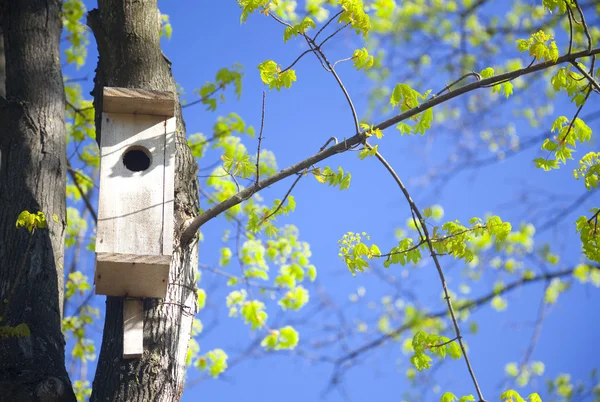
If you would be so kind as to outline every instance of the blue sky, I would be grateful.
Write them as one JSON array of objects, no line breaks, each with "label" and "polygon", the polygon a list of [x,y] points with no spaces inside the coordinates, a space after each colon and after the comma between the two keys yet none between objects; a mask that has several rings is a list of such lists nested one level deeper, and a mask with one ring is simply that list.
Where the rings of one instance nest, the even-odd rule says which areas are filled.
[{"label": "blue sky", "polygon": [[[361,162],[353,152],[329,159],[326,165],[340,165],[352,173],[352,187],[344,192],[324,186],[309,177],[301,181],[294,192],[298,206],[293,214],[279,222],[298,225],[301,240],[309,242],[319,274],[318,283],[347,314],[349,321],[374,315],[365,306],[393,293],[391,287],[369,273],[352,277],[337,255],[337,242],[347,231],[365,231],[382,247],[394,246],[394,229],[404,226],[410,210],[391,178],[373,158]],[[230,93],[214,115],[197,106],[183,110],[188,134],[202,132],[209,136],[216,116],[236,112],[256,128],[260,125],[262,86],[256,65],[270,58],[285,66],[305,49],[300,40],[282,43],[283,28],[268,18],[253,15],[245,25],[239,25],[240,10],[234,0],[192,2],[184,0],[159,4],[162,13],[168,14],[173,27],[173,39],[163,41],[164,52],[173,63],[174,78],[184,88],[188,102],[196,99],[193,90],[212,78],[218,69],[240,62],[245,66],[243,96],[239,101]],[[571,196],[566,203],[583,193],[583,184],[570,179],[574,163],[554,173],[534,169],[532,161],[538,151],[525,152],[502,163],[458,175],[441,188],[418,184],[426,167],[444,162],[454,139],[444,137],[444,127],[438,124],[432,137],[401,137],[397,131],[388,130],[379,148],[405,181],[420,208],[440,203],[445,209],[444,220],[466,219],[492,212],[517,225],[523,220],[535,217],[537,225],[555,217],[551,214],[537,216],[524,209],[519,194],[540,189]],[[316,153],[330,135],[341,139],[352,136],[354,129],[347,103],[332,77],[311,57],[305,57],[296,66],[298,80],[291,89],[267,93],[263,147],[274,152],[280,169]],[[209,400],[314,401],[322,397],[332,375],[332,364],[316,363],[294,353],[276,352],[271,357],[247,358],[219,380],[205,378],[184,392],[183,401]],[[485,306],[472,315],[479,325],[479,334],[466,336],[472,362],[487,400],[498,400],[506,363],[520,360],[530,340],[543,288],[541,284],[521,288],[508,295],[508,309],[499,313]],[[596,312],[600,299],[598,289],[575,284],[571,290],[561,296],[557,305],[550,307],[531,360],[543,360],[546,365],[545,379],[566,371],[576,378],[586,378],[600,356],[592,351],[600,329]],[[345,375],[341,386],[324,395],[328,401],[402,401],[404,391],[411,391],[404,375],[409,360],[397,343],[391,343],[359,360]],[[200,338],[202,352],[221,347],[234,358],[256,337],[240,319],[226,317],[224,278],[205,272],[201,286],[213,291],[208,293],[208,308],[199,315],[206,327],[206,334]],[[404,284],[406,290],[416,293],[431,312],[444,309],[440,283],[432,264],[417,269],[394,267],[387,271]],[[568,215],[558,227],[535,238],[537,246],[549,241],[562,255],[557,270],[571,267],[580,260],[573,220],[599,201],[596,193],[578,212]],[[432,385],[459,395],[475,393],[463,361],[445,361],[435,372],[435,380],[419,400],[440,400]],[[365,76],[354,72],[350,62],[337,67],[361,116],[367,111],[366,97],[372,84]],[[213,266],[217,262],[224,221],[218,218],[201,228],[205,239],[200,248],[200,262]],[[326,50],[333,61],[350,56],[359,43],[349,30],[333,40]],[[96,58],[93,37],[85,69],[67,72],[71,77],[87,76],[84,93],[91,89]],[[444,258],[450,287],[457,291],[463,266]],[[292,182],[286,181],[265,190],[264,197],[269,201],[284,194]],[[493,285],[492,275],[473,286],[472,297],[487,293]],[[548,119],[536,130],[518,122],[518,135],[543,133],[552,120]],[[446,82],[434,75],[424,90],[441,88]],[[564,99],[558,101],[554,116],[572,111]],[[366,295],[355,304],[348,297],[360,287],[366,288]],[[545,391],[542,380],[537,379],[522,392]],[[190,368],[188,378],[194,382],[203,375]],[[103,310],[104,296],[96,296],[94,303]],[[250,150],[256,147],[255,138],[244,142]],[[86,269],[93,269],[93,256],[88,255]],[[301,332],[301,343],[311,341]],[[385,116],[375,113],[375,123]],[[311,312],[315,304],[309,304],[304,310]],[[586,112],[595,111],[592,103]],[[213,328],[213,317],[219,317]],[[208,165],[215,159],[202,161]]]}]

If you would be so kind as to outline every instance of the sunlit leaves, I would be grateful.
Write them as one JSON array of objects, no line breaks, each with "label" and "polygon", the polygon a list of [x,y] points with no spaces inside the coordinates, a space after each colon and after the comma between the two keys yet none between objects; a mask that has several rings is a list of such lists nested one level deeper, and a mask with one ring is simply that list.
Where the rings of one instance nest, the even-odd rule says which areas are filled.
[{"label": "sunlit leaves", "polygon": [[363,130],[364,135],[368,138],[374,135],[377,139],[381,139],[383,137],[383,133],[381,129],[375,128],[374,125],[370,125],[365,123],[361,123],[360,125],[360,129]]},{"label": "sunlit leaves", "polygon": [[[230,68],[222,68],[217,71],[214,81],[206,82],[201,88],[194,91],[201,97],[200,102],[206,105],[208,110],[215,111],[217,106],[217,98],[214,97],[218,90],[224,90],[229,86],[233,86],[235,95],[240,98],[242,90],[242,81],[243,75],[242,66],[239,64],[235,64]],[[224,102],[225,98],[221,93],[220,100]]]},{"label": "sunlit leaves", "polygon": [[[65,93],[67,104],[65,117],[67,121],[66,127],[67,131],[67,142],[73,142],[78,143],[88,139],[96,140],[95,126],[94,123],[95,113],[92,101],[83,99],[82,90],[80,85],[72,83],[65,83]],[[97,162],[93,165],[98,166]]]},{"label": "sunlit leaves", "polygon": [[304,34],[310,28],[316,28],[315,22],[309,17],[305,17],[301,22],[292,26],[287,27],[284,31],[284,42],[287,42],[291,38],[296,36],[300,34]]},{"label": "sunlit leaves", "polygon": [[63,26],[66,33],[66,38],[69,45],[65,50],[67,63],[74,64],[78,68],[84,65],[87,54],[88,32],[84,19],[87,14],[84,2],[80,0],[66,0],[62,2],[62,14],[61,12]]},{"label": "sunlit leaves", "polygon": [[582,244],[583,251],[587,258],[593,261],[600,262],[600,229],[598,223],[598,208],[594,208],[591,212],[594,214],[595,218],[588,219],[585,215],[580,217],[576,220],[576,229],[579,233]]},{"label": "sunlit leaves", "polygon": [[514,362],[509,363],[505,365],[505,373],[509,376],[514,378],[516,382],[520,387],[524,387],[529,384],[532,376],[542,376],[545,370],[545,366],[543,362],[538,361],[534,361],[529,364],[527,364],[520,366]]},{"label": "sunlit leaves", "polygon": [[337,172],[330,168],[327,165],[324,169],[318,168],[314,169],[310,172],[314,175],[315,179],[321,183],[327,184],[334,187],[339,187],[340,190],[344,190],[349,188],[351,179],[351,175],[349,172],[345,172],[342,168],[338,166]]},{"label": "sunlit leaves", "polygon": [[303,307],[309,300],[309,293],[303,286],[298,286],[286,292],[284,296],[279,300],[278,304],[285,310],[292,310],[296,311]]},{"label": "sunlit leaves", "polygon": [[294,211],[296,205],[294,196],[289,195],[284,202],[279,199],[275,199],[271,208],[263,207],[259,209],[257,208],[248,211],[248,221],[246,226],[249,231],[253,233],[257,233],[264,229],[265,234],[270,238],[277,236],[279,230],[273,223],[273,221],[277,216],[286,215]]},{"label": "sunlit leaves", "polygon": [[337,0],[337,2],[341,7],[343,11],[338,20],[339,23],[345,24],[349,24],[356,32],[358,34],[362,33],[365,37],[371,28],[371,24],[369,16],[365,13],[363,1],[361,0]]},{"label": "sunlit leaves", "polygon": [[[581,106],[584,102],[586,98],[584,92],[587,86],[587,79],[582,75],[577,72],[571,71],[570,67],[561,67],[551,79],[551,84],[555,92],[565,91],[571,99],[577,106]],[[586,66],[580,65],[582,67]]]},{"label": "sunlit leaves", "polygon": [[[507,99],[513,92],[513,84],[507,81],[493,86],[492,89],[492,93],[500,93],[504,94]],[[494,68],[488,67],[480,72],[480,76],[484,79],[491,78],[495,73]]]},{"label": "sunlit leaves", "polygon": [[77,399],[77,402],[83,402],[88,401],[91,395],[92,391],[91,385],[89,381],[75,380],[73,383],[73,390]]},{"label": "sunlit leaves", "polygon": [[568,374],[559,374],[554,381],[548,381],[548,391],[551,393],[555,393],[563,399],[561,400],[571,400],[576,390],[574,385],[571,380],[571,376]]},{"label": "sunlit leaves", "polygon": [[356,271],[363,272],[365,268],[368,268],[369,264],[367,261],[375,257],[379,257],[381,253],[378,247],[374,244],[369,247],[362,240],[370,240],[369,236],[364,232],[360,233],[348,232],[338,241],[339,249],[339,256],[343,259],[352,275],[356,275]]},{"label": "sunlit leaves", "polygon": [[198,310],[201,310],[205,308],[206,302],[206,291],[203,289],[198,289],[197,292],[197,306]]},{"label": "sunlit leaves", "polygon": [[290,69],[282,71],[279,65],[270,59],[258,65],[261,79],[263,83],[269,86],[269,90],[274,88],[279,91],[282,87],[289,88],[291,87],[292,83],[296,81],[296,74],[294,70]]},{"label": "sunlit leaves", "polygon": [[579,164],[579,168],[574,170],[574,177],[577,179],[583,178],[587,190],[597,189],[600,181],[600,152],[590,152],[581,158]]},{"label": "sunlit leaves", "polygon": [[600,269],[586,264],[580,264],[573,270],[573,277],[577,279],[581,283],[592,283],[596,287],[600,287]]},{"label": "sunlit leaves", "polygon": [[86,275],[79,271],[69,272],[66,284],[65,296],[67,300],[71,298],[76,294],[83,295],[87,291],[91,290],[91,286]]},{"label": "sunlit leaves", "polygon": [[457,396],[450,392],[445,392],[440,399],[440,402],[466,402],[475,401],[475,399],[473,395],[462,396],[460,399]]},{"label": "sunlit leaves", "polygon": [[373,66],[374,62],[374,57],[370,55],[366,48],[360,48],[362,49],[357,49],[353,52],[353,56],[352,56],[354,67],[358,70],[364,69],[365,71],[369,69]]},{"label": "sunlit leaves", "polygon": [[529,51],[529,54],[539,60],[548,61],[556,61],[559,56],[559,51],[555,41],[553,40],[553,36],[545,33],[543,30],[541,30],[531,35],[530,39],[517,39],[517,48],[520,52]]},{"label": "sunlit leaves", "polygon": [[500,399],[504,402],[525,402],[525,399],[522,398],[519,394],[519,393],[513,390],[507,390],[501,394]]},{"label": "sunlit leaves", "polygon": [[417,370],[422,371],[431,367],[432,358],[428,354],[434,355],[440,358],[445,358],[447,354],[454,359],[458,359],[462,356],[462,352],[456,340],[450,340],[449,338],[435,334],[429,334],[423,331],[418,331],[413,337],[412,342],[412,346],[414,353],[410,360],[413,365]]},{"label": "sunlit leaves", "polygon": [[542,0],[542,3],[545,9],[546,8],[551,14],[557,7],[558,9],[560,14],[564,14],[567,10],[567,7],[569,7],[573,5],[573,0]]},{"label": "sunlit leaves", "polygon": [[544,302],[548,304],[552,304],[556,303],[559,295],[566,290],[567,290],[570,285],[558,278],[554,278],[550,283],[546,289],[544,296]]},{"label": "sunlit leaves", "polygon": [[505,82],[500,84],[494,85],[492,89],[492,93],[501,93],[507,98],[509,98],[513,93],[513,84],[510,82]]},{"label": "sunlit leaves", "polygon": [[160,34],[161,38],[163,36],[167,38],[167,39],[171,39],[172,33],[172,26],[170,22],[169,17],[167,14],[163,14],[161,13],[160,17],[161,25],[160,30]]},{"label": "sunlit leaves", "polygon": [[261,345],[267,350],[293,350],[297,346],[299,339],[299,334],[292,326],[286,326],[278,330],[271,330],[269,334],[262,340]]},{"label": "sunlit leaves", "polygon": [[[403,83],[399,83],[395,87],[390,98],[390,103],[392,107],[399,107],[402,112],[412,109],[420,105],[420,103],[426,99],[431,91],[428,91],[422,94],[412,88],[408,85]],[[433,119],[433,113],[431,107],[423,112],[418,114],[412,118],[416,123],[413,127],[403,122],[399,123],[396,128],[403,134],[419,134],[423,135],[431,126]]]},{"label": "sunlit leaves", "polygon": [[19,215],[16,221],[16,228],[24,227],[31,233],[35,229],[47,228],[47,223],[45,214],[39,210],[37,213],[31,213],[27,210],[23,210]]},{"label": "sunlit leaves", "polygon": [[237,0],[239,7],[242,8],[242,13],[240,18],[240,22],[245,22],[250,14],[257,10],[262,13],[266,15],[268,12],[270,4],[272,3],[275,5],[279,4],[277,0]]},{"label": "sunlit leaves", "polygon": [[206,371],[213,377],[216,378],[226,370],[228,366],[227,362],[228,358],[228,354],[221,349],[214,349],[199,358],[196,362],[196,366],[201,370]]},{"label": "sunlit leaves", "polygon": [[552,131],[557,133],[553,140],[547,138],[542,145],[542,149],[550,152],[554,154],[556,159],[541,158],[533,159],[537,167],[546,170],[556,169],[559,167],[558,162],[566,163],[567,159],[573,159],[572,155],[577,142],[583,143],[591,140],[592,129],[586,125],[584,121],[578,118],[570,121],[566,116],[561,116],[554,121],[552,127]]},{"label": "sunlit leaves", "polygon": [[79,209],[72,207],[67,207],[67,225],[65,237],[65,246],[70,247],[76,244],[80,236],[84,236],[86,232],[88,226],[87,222],[80,214]]},{"label": "sunlit leaves", "polygon": [[241,316],[245,319],[245,323],[250,324],[253,330],[257,329],[263,326],[268,316],[265,310],[267,308],[263,302],[255,300],[245,302],[241,305],[240,312]]},{"label": "sunlit leaves", "polygon": [[359,159],[363,160],[368,157],[374,156],[377,154],[378,150],[378,145],[375,145],[371,147],[363,147],[359,153],[359,155],[358,153]]},{"label": "sunlit leaves", "polygon": [[62,323],[63,331],[68,338],[72,336],[75,343],[71,352],[72,357],[83,362],[86,362],[95,359],[95,346],[93,340],[87,337],[87,327],[92,324],[99,315],[98,309],[93,308],[89,306],[84,306],[76,316],[68,316],[63,319]]},{"label": "sunlit leaves", "polygon": [[204,155],[208,147],[209,143],[204,135],[200,133],[194,133],[196,134],[189,135],[187,139],[192,155],[196,158],[202,158]]},{"label": "sunlit leaves", "polygon": [[395,86],[390,99],[390,104],[394,107],[399,105],[400,111],[405,111],[413,108],[419,105],[422,100],[425,100],[429,93],[422,94],[417,91],[413,89],[408,85],[403,83],[400,83]]}]

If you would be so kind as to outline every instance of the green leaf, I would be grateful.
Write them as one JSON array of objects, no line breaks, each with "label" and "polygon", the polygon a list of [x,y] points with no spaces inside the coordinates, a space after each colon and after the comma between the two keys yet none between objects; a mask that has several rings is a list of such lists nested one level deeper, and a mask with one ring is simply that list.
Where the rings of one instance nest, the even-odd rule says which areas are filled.
[{"label": "green leaf", "polygon": [[354,51],[352,58],[354,63],[354,67],[358,70],[364,69],[365,71],[369,69],[373,66],[374,62],[374,57],[369,54],[367,49],[363,47],[362,49],[358,49]]},{"label": "green leaf", "polygon": [[449,392],[445,392],[442,396],[441,395],[440,402],[451,402],[458,401],[458,399],[453,393]]},{"label": "green leaf", "polygon": [[204,309],[206,302],[206,293],[204,289],[198,289],[197,292],[197,302],[198,310],[200,310]]},{"label": "green leaf", "polygon": [[292,83],[296,81],[296,74],[294,70],[290,69],[283,71],[280,68],[273,60],[268,60],[258,65],[261,79],[265,85],[269,85],[269,90],[274,88],[279,91],[282,87],[289,88],[291,87]]},{"label": "green leaf", "polygon": [[516,391],[512,390],[508,390],[501,394],[500,399],[504,402],[525,402],[525,401]]}]

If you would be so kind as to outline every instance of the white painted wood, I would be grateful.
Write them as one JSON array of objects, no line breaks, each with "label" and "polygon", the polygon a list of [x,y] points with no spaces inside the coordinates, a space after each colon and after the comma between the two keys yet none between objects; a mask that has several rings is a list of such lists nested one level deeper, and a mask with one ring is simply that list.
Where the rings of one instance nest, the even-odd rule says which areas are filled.
[{"label": "white painted wood", "polygon": [[125,298],[123,306],[123,358],[126,359],[140,358],[143,353],[143,302],[139,299],[131,299]]},{"label": "white painted wood", "polygon": [[113,87],[105,87],[103,90],[103,112],[108,112],[130,114],[140,114],[173,117],[175,112],[175,97],[173,92],[169,92]]},{"label": "white painted wood", "polygon": [[[96,251],[97,255],[95,280],[97,293],[116,296],[165,297],[173,239],[173,222],[175,151],[175,118],[165,119],[160,116],[114,113],[103,113],[102,122],[100,181]],[[145,171],[133,172],[124,165],[123,156],[132,147],[146,150],[150,158],[150,166]],[[158,261],[149,261],[148,256],[166,256]]]}]

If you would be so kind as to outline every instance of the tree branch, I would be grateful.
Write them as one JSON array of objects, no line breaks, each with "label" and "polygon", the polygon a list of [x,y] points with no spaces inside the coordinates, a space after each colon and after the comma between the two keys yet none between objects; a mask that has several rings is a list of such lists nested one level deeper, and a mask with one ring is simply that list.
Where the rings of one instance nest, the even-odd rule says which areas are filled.
[{"label": "tree branch", "polygon": [[[239,192],[228,199],[197,216],[186,221],[182,226],[181,240],[180,245],[188,244],[202,225],[232,207],[244,201],[260,190],[303,170],[310,166],[339,153],[345,152],[352,147],[364,141],[366,137],[364,133],[357,133],[351,137],[314,155],[284,169],[270,177],[264,179],[255,185]],[[600,48],[595,48],[589,51],[586,50],[579,52],[562,56],[555,61],[548,61],[488,78],[468,84],[455,90],[433,98],[416,107],[399,114],[378,124],[373,128],[383,130],[433,107],[452,99],[480,88],[492,85],[549,68],[564,63],[570,62],[580,58],[600,54]]]}]

